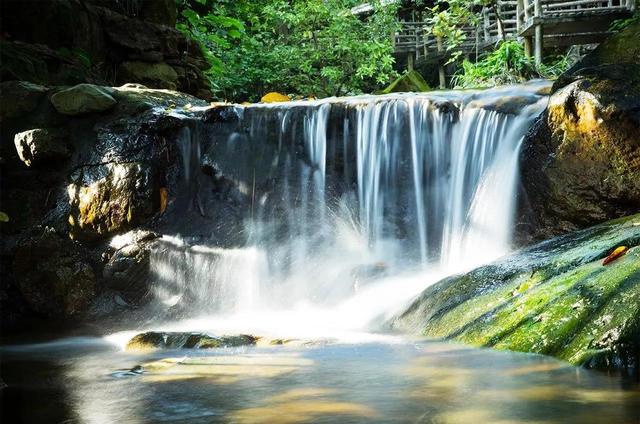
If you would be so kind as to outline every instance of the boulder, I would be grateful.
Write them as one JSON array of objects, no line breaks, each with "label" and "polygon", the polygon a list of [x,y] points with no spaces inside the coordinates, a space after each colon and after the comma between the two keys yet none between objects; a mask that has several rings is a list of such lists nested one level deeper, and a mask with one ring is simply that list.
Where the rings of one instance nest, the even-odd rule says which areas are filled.
[{"label": "boulder", "polygon": [[117,249],[110,258],[103,271],[103,278],[106,286],[120,293],[128,304],[138,304],[148,291],[150,256],[151,245],[160,235],[149,231],[135,230],[112,239],[111,245]]},{"label": "boulder", "polygon": [[[390,323],[393,328],[438,338],[453,339],[473,345],[552,355],[574,364],[593,368],[622,370],[637,374],[640,354],[640,214],[576,232],[538,244],[462,275],[450,277],[427,288],[410,307]],[[625,254],[606,264],[604,259],[622,245],[628,248]]]},{"label": "boulder", "polygon": [[59,318],[77,315],[86,311],[95,295],[96,285],[94,270],[84,256],[84,251],[80,246],[70,240],[61,237],[51,230],[46,230],[41,234],[28,238],[20,243],[17,248],[13,264],[13,269],[18,288],[29,307],[36,313],[43,316]]},{"label": "boulder", "polygon": [[0,96],[4,101],[0,102],[0,122],[19,117],[35,110],[41,100],[48,90],[46,87],[28,82],[24,81],[5,81],[0,83]]},{"label": "boulder", "polygon": [[56,110],[61,114],[73,116],[97,112],[103,112],[112,108],[116,105],[116,101],[105,88],[91,84],[80,84],[57,92],[51,96],[51,102]]},{"label": "boulder", "polygon": [[130,339],[126,346],[127,351],[145,351],[163,348],[166,349],[204,349],[226,347],[235,347],[255,345],[259,338],[248,335],[238,335],[215,337],[206,334],[200,333],[168,332],[154,332],[152,331],[139,334]]},{"label": "boulder", "polygon": [[142,222],[154,214],[158,195],[154,190],[152,170],[149,165],[136,162],[129,163],[113,163],[105,166],[106,175],[96,181],[86,184],[75,182],[68,186],[68,192],[71,209],[69,219],[71,238],[88,241],[102,238],[108,235],[124,231]]},{"label": "boulder", "polygon": [[377,94],[384,94],[404,92],[422,92],[431,91],[431,89],[420,73],[414,70],[412,70],[399,77],[386,88]]},{"label": "boulder", "polygon": [[63,131],[43,128],[44,129],[34,129],[18,133],[14,136],[14,143],[20,160],[28,166],[46,164],[57,165],[59,160],[68,158],[70,154],[69,148],[67,147],[66,136]]},{"label": "boulder", "polygon": [[177,85],[178,75],[172,67],[164,63],[150,63],[138,61],[131,61],[129,62],[123,62],[120,66],[118,72],[118,80],[122,83],[137,83],[164,89],[176,90]]},{"label": "boulder", "polygon": [[618,217],[634,213],[640,210],[640,84],[640,65],[627,64],[623,65],[605,65],[583,71],[575,81],[557,91],[550,97],[548,108],[525,138],[521,155],[522,183],[526,194],[522,207],[525,225],[518,229],[536,239],[542,239]]}]

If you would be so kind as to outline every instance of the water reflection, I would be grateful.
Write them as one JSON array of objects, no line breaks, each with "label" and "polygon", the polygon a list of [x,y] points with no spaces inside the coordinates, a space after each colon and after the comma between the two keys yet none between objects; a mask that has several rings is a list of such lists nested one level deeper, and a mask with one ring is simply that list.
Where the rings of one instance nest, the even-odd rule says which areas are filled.
[{"label": "water reflection", "polygon": [[[637,423],[640,416],[640,391],[636,383],[624,385],[618,378],[577,368],[547,357],[470,348],[454,344],[419,341],[393,344],[374,343],[313,346],[277,346],[227,349],[162,351],[149,354],[129,354],[112,348],[70,349],[3,351],[2,377],[10,386],[3,391],[3,422],[133,423],[166,422],[298,423],[307,422],[343,423],[372,422],[461,423],[589,423],[594,422]],[[144,367],[144,374],[118,378],[114,371],[131,368],[137,365]]]}]

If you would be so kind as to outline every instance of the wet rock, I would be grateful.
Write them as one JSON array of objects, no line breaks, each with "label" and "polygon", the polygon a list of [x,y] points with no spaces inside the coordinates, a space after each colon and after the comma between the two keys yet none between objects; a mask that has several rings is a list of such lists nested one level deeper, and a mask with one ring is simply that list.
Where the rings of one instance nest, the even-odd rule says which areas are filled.
[{"label": "wet rock", "polygon": [[68,158],[70,153],[66,140],[66,135],[62,130],[41,128],[21,132],[15,135],[14,142],[20,160],[28,166],[46,164],[48,163],[56,166],[58,161]]},{"label": "wet rock", "polygon": [[73,87],[59,91],[52,95],[50,100],[57,111],[62,114],[73,116],[96,112],[103,112],[112,108],[116,105],[116,101],[105,88],[91,84],[79,84]]},{"label": "wet rock", "polygon": [[531,94],[533,95],[504,95],[497,98],[487,98],[475,100],[469,103],[468,107],[474,108],[481,108],[490,111],[494,111],[500,113],[517,115],[527,106],[534,104],[540,99],[540,96]]},{"label": "wet rock", "polygon": [[[640,240],[640,215],[634,215],[544,242],[462,275],[450,277],[426,289],[406,311],[392,321],[392,327],[433,337],[453,339],[474,345],[552,355],[577,365],[618,370],[637,374],[640,355]],[[620,245],[633,246],[625,255],[605,266],[602,261]]]},{"label": "wet rock", "polygon": [[144,221],[155,213],[157,194],[154,190],[151,166],[133,161],[132,163],[114,163],[106,166],[107,175],[88,184],[79,181],[68,186],[68,192],[71,209],[69,217],[70,234],[73,238],[88,241],[98,239],[110,234],[124,231]]},{"label": "wet rock", "polygon": [[118,79],[122,82],[130,82],[143,84],[164,89],[176,90],[177,86],[178,75],[172,67],[164,63],[152,63],[137,61],[123,62],[120,66],[118,72]]},{"label": "wet rock", "polygon": [[0,83],[0,97],[5,100],[0,103],[0,122],[15,118],[33,111],[44,96],[48,90],[46,87],[28,82],[24,81],[4,81]]},{"label": "wet rock", "polygon": [[407,92],[422,92],[431,91],[431,89],[420,73],[414,70],[412,70],[401,76],[394,81],[386,88],[378,94],[385,94]]},{"label": "wet rock", "polygon": [[13,269],[19,290],[30,308],[36,313],[40,315],[59,318],[77,315],[86,311],[95,295],[96,287],[96,280],[93,268],[84,256],[83,248],[70,240],[61,237],[52,231],[46,230],[42,234],[31,237],[21,242],[17,248],[13,265]]},{"label": "wet rock", "polygon": [[201,333],[160,332],[146,332],[134,336],[127,344],[126,349],[130,351],[144,351],[156,349],[203,349],[227,347],[237,347],[255,345],[259,338],[248,335],[236,335],[216,337]]},{"label": "wet rock", "polygon": [[[127,307],[130,303],[138,304],[148,292],[150,253],[152,244],[160,235],[147,231],[136,230],[117,237],[112,243],[117,249],[110,258],[103,271],[103,278],[106,286],[119,292],[123,298],[117,297],[115,302]],[[118,239],[125,240],[121,243]]]},{"label": "wet rock", "polygon": [[634,213],[640,209],[640,114],[640,65],[612,65],[593,69],[578,80],[559,90],[550,97],[548,108],[523,142],[521,157],[522,181],[526,195],[522,210],[531,212],[525,220],[529,222],[526,231],[537,239],[542,239],[618,217]]}]

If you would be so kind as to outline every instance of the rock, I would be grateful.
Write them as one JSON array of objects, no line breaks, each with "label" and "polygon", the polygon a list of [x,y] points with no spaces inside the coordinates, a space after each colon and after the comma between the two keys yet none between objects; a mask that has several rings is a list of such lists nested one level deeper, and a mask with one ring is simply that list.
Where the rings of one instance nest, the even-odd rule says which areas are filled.
[{"label": "rock", "polygon": [[20,160],[28,166],[50,163],[55,166],[57,161],[68,158],[71,154],[67,146],[65,134],[62,131],[53,129],[33,129],[27,131],[21,132],[15,135],[14,142]]},{"label": "rock", "polygon": [[44,96],[48,90],[46,87],[28,82],[24,81],[4,81],[0,83],[0,96],[4,101],[0,102],[0,122],[4,122],[8,119],[16,118],[33,111]]},{"label": "rock", "polygon": [[177,86],[178,75],[172,67],[164,63],[150,63],[138,61],[132,61],[130,62],[123,62],[120,66],[118,72],[118,80],[122,83],[137,83],[164,89],[176,90]]},{"label": "rock", "polygon": [[143,20],[164,25],[171,27],[175,27],[176,23],[177,15],[176,3],[175,0],[142,0],[140,7],[140,16]]},{"label": "rock", "polygon": [[406,92],[424,92],[432,90],[419,72],[414,70],[406,73],[395,80],[389,86],[376,94],[384,94]]},{"label": "rock", "polygon": [[[138,304],[148,292],[150,253],[151,245],[159,236],[158,234],[141,230],[135,230],[128,233],[115,237],[111,245],[118,248],[105,266],[103,276],[106,286],[122,294],[124,306],[130,303]],[[121,244],[120,240],[127,240]]]},{"label": "rock", "polygon": [[152,332],[137,334],[127,343],[126,350],[131,351],[147,351],[161,348],[168,349],[204,349],[226,347],[238,347],[242,346],[255,345],[258,338],[250,335],[241,335],[214,337],[201,333],[160,332]]},{"label": "rock", "polygon": [[613,65],[594,68],[550,97],[548,108],[525,138],[521,155],[522,183],[526,194],[522,207],[527,225],[521,230],[536,239],[542,239],[618,217],[634,213],[640,210],[640,137],[640,65]]},{"label": "rock", "polygon": [[531,94],[529,95],[505,95],[495,98],[481,98],[470,102],[468,107],[473,108],[481,108],[489,111],[493,111],[504,114],[511,114],[516,115],[520,113],[522,109],[530,105],[534,104],[541,99],[540,95]]},{"label": "rock", "polygon": [[103,112],[113,108],[116,104],[116,100],[102,87],[91,84],[78,84],[76,86],[57,92],[51,96],[51,102],[57,111],[61,114],[73,116],[96,112]]},{"label": "rock", "polygon": [[[422,334],[431,337],[453,339],[473,345],[553,355],[573,364],[596,368],[617,369],[637,373],[640,356],[640,226],[640,214],[569,234],[528,248],[465,274],[447,278],[427,288],[409,308],[391,322],[393,328]],[[632,246],[625,255],[604,267],[602,260],[620,245]]]},{"label": "rock", "polygon": [[92,267],[84,257],[82,248],[74,242],[62,238],[50,230],[46,230],[43,234],[23,240],[17,248],[13,265],[13,269],[19,290],[29,306],[36,313],[44,316],[57,318],[73,316],[86,311],[95,295],[96,285],[95,275]]},{"label": "rock", "polygon": [[271,92],[266,94],[261,98],[261,102],[266,103],[286,102],[290,101],[290,98],[286,95],[276,92]]},{"label": "rock", "polygon": [[121,232],[144,221],[155,213],[157,195],[153,185],[152,170],[149,165],[134,162],[120,164],[116,163],[105,165],[107,175],[100,179],[87,185],[80,182],[69,184],[68,192],[71,209],[69,217],[70,231],[72,238],[88,241],[98,239],[110,234]]}]

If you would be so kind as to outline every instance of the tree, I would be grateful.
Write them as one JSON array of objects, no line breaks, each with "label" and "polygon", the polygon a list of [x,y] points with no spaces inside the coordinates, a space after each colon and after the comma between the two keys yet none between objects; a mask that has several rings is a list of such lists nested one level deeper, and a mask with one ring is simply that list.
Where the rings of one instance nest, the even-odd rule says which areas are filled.
[{"label": "tree", "polygon": [[239,0],[235,1],[193,0],[180,0],[181,18],[178,27],[200,42],[206,50],[212,66],[210,73],[215,92],[220,98],[236,100],[256,100],[266,91],[279,91],[291,94],[322,97],[336,95],[356,94],[373,91],[395,77],[392,38],[396,28],[395,7],[376,4],[374,13],[363,21],[349,11],[357,2],[353,0]]}]

